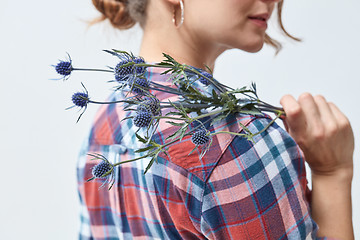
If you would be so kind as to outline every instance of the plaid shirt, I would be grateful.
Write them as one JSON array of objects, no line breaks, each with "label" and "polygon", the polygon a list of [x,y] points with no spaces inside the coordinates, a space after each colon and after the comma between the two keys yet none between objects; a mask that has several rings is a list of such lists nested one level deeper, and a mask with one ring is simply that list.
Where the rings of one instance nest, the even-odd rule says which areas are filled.
[{"label": "plaid shirt", "polygon": [[[110,162],[115,163],[138,157],[142,154],[134,152],[141,146],[134,134],[137,129],[130,120],[121,122],[130,112],[124,112],[119,105],[112,104],[101,107],[97,115],[89,137],[81,152],[78,164],[78,184],[81,207],[81,220],[80,239],[301,239],[316,239],[317,225],[311,218],[308,198],[309,194],[303,156],[301,150],[287,132],[274,123],[263,133],[254,137],[254,143],[244,138],[228,134],[214,134],[211,147],[204,157],[200,158],[200,151],[188,155],[195,146],[188,137],[170,147],[167,155],[160,155],[149,171],[143,175],[149,159],[127,163],[115,168],[115,183],[110,192],[107,187],[99,188],[103,182],[100,178],[87,183],[86,180],[92,177],[91,170],[98,162],[91,160],[87,153],[99,153],[105,156]],[[243,132],[240,122],[253,132],[257,132],[264,128],[271,120],[270,116],[258,117],[247,115],[231,116],[206,128],[212,132],[221,131]],[[164,121],[160,125],[154,137],[157,142],[164,143],[166,137],[173,133],[175,128]],[[150,81],[171,85],[166,81],[169,75],[160,75],[163,69],[149,68],[146,74]],[[177,96],[162,92],[152,92],[161,100],[176,100]],[[202,91],[210,91],[211,87],[205,88],[199,85]],[[115,94],[109,100],[119,100]]]}]

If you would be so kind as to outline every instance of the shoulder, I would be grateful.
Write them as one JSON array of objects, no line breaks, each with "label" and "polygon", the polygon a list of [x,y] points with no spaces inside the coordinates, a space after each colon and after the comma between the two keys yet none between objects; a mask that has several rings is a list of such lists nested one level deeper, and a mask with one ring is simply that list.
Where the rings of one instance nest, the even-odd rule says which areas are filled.
[{"label": "shoulder", "polygon": [[[315,227],[309,213],[309,205],[306,198],[307,184],[304,159],[300,149],[293,139],[277,123],[273,123],[265,130],[254,137],[252,142],[239,136],[234,138],[219,159],[216,166],[206,180],[204,187],[202,211],[202,225],[206,236],[212,235],[220,239],[225,238],[230,232],[234,239],[250,238],[254,239],[264,235],[265,231],[270,238],[279,239],[285,237],[296,239],[305,238],[311,235]],[[271,118],[255,118],[245,127],[253,133],[261,131],[271,123]]]},{"label": "shoulder", "polygon": [[[217,166],[225,161],[230,161],[247,152],[255,144],[243,137],[232,135],[224,132],[245,133],[247,133],[243,128],[245,128],[255,133],[270,123],[272,119],[268,116],[261,117],[257,117],[250,115],[232,115],[223,120],[211,125],[206,124],[206,128],[212,133],[219,132],[223,132],[212,136],[212,142],[210,147],[207,151],[205,155],[201,158],[201,148],[199,147],[194,151],[192,152],[195,146],[191,140],[191,136],[185,136],[182,140],[171,145],[168,149],[166,154],[161,155],[165,160],[180,167],[193,174],[205,182],[209,177]],[[177,129],[174,127],[170,127],[162,129],[161,133],[156,135],[156,142],[165,142],[166,137],[172,134]],[[258,141],[263,137],[256,137],[254,141]],[[271,127],[274,129],[278,129],[277,125]]]},{"label": "shoulder", "polygon": [[218,161],[217,167],[209,177],[211,181],[216,181],[220,178],[219,174],[228,176],[228,177],[237,175],[238,179],[242,179],[246,181],[250,180],[257,184],[263,184],[271,182],[275,178],[285,185],[286,187],[300,182],[304,190],[307,184],[306,180],[305,163],[302,151],[293,139],[288,133],[269,117],[255,118],[245,128],[255,134],[251,142],[243,137],[234,137]]}]

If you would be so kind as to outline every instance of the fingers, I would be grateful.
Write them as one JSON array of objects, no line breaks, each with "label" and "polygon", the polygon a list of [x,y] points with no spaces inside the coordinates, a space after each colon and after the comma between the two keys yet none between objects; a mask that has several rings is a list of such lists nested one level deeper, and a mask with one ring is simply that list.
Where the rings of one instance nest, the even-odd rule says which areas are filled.
[{"label": "fingers", "polygon": [[300,105],[295,99],[292,95],[286,95],[281,98],[280,103],[283,107],[286,114],[286,119],[287,127],[295,132],[300,131],[306,127],[306,123],[304,115]]},{"label": "fingers", "polygon": [[[280,102],[283,106],[285,113],[286,113],[285,126],[290,134],[297,139],[300,145],[304,137],[309,139],[312,137],[316,140],[322,139],[328,135],[335,134],[338,129],[337,119],[335,116],[335,112],[340,119],[343,116],[335,106],[332,108],[323,96],[319,95],[314,97],[308,93],[302,93],[299,97],[297,102],[293,96],[285,95]],[[303,134],[311,134],[307,136]]]},{"label": "fingers", "polygon": [[[314,97],[308,93],[304,93],[299,96],[299,98],[297,102],[294,97],[290,95],[286,95],[282,98],[280,102],[283,107],[287,117],[286,123],[290,126],[289,127],[295,131],[303,127],[308,126],[313,129],[317,129],[322,128],[323,125],[329,125],[333,128],[336,127],[336,121],[340,118],[345,117],[335,105],[331,107],[324,97],[320,95]],[[337,117],[334,117],[336,113]]]},{"label": "fingers", "polygon": [[337,106],[332,103],[328,103],[324,97],[319,95],[314,97],[308,93],[304,93],[299,96],[298,101],[289,95],[284,96],[280,102],[283,107],[286,114],[284,121],[287,125],[289,134],[293,137],[303,152],[306,160],[313,171],[320,173],[333,174],[336,169],[352,169],[352,158],[354,147],[354,139],[352,129],[349,121],[345,115],[341,112]]},{"label": "fingers", "polygon": [[303,111],[306,120],[309,125],[313,130],[321,128],[321,118],[320,114],[319,109],[312,95],[308,93],[304,93],[299,96],[299,97],[298,101]]},{"label": "fingers", "polygon": [[335,104],[331,103],[329,103],[329,106],[330,110],[335,118],[340,122],[345,122],[349,120],[346,117]]},{"label": "fingers", "polygon": [[329,104],[323,96],[319,95],[317,96],[315,96],[314,99],[318,107],[322,122],[323,126],[325,126],[326,130],[326,133],[331,135],[336,133],[338,129],[338,123],[333,111],[332,111],[330,106]]},{"label": "fingers", "polygon": [[314,97],[314,100],[318,106],[319,112],[322,119],[325,124],[325,122],[334,121],[332,122],[336,121],[336,119],[332,110],[331,109],[329,104],[323,96],[319,95],[318,95]]},{"label": "fingers", "polygon": [[338,125],[338,127],[343,129],[347,128],[351,129],[351,126],[349,120],[340,110],[335,104],[331,103],[329,103],[329,107],[332,112],[334,117],[337,121]]}]

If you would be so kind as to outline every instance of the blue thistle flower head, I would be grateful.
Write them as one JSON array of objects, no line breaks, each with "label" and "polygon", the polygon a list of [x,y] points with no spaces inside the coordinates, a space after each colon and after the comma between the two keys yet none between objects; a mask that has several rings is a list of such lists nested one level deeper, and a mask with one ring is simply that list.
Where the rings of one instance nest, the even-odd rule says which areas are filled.
[{"label": "blue thistle flower head", "polygon": [[85,92],[77,92],[72,95],[72,98],[71,98],[74,105],[70,107],[66,108],[66,110],[70,109],[74,107],[79,107],[84,110],[82,112],[77,119],[77,123],[79,121],[82,115],[83,115],[87,108],[88,103],[90,102],[90,98],[89,97],[88,92],[83,83],[81,83],[82,87],[84,88]]},{"label": "blue thistle flower head", "polygon": [[151,112],[151,110],[148,105],[142,103],[140,104],[139,104],[137,108],[137,112],[146,111]]},{"label": "blue thistle flower head", "polygon": [[[207,79],[202,76],[200,76],[199,81],[203,84],[207,86],[210,84],[209,80]],[[202,71],[201,74],[210,79],[213,79],[213,76],[209,73],[205,71]]]},{"label": "blue thistle flower head", "polygon": [[136,78],[131,84],[132,92],[139,95],[143,95],[147,92],[149,91],[150,86],[149,81],[145,78]]},{"label": "blue thistle flower head", "polygon": [[127,58],[118,63],[114,69],[115,78],[117,82],[127,81],[131,76],[136,75],[138,76],[144,74],[146,70],[146,66],[141,66],[131,65],[124,67],[124,65],[133,62],[136,64],[141,64],[145,63],[145,60],[139,57],[134,57],[136,58]]},{"label": "blue thistle flower head", "polygon": [[138,111],[136,116],[133,119],[133,121],[134,125],[140,128],[143,127],[148,127],[150,125],[152,118],[152,113],[149,111]]},{"label": "blue thistle flower head", "polygon": [[[137,75],[141,75],[145,73],[146,69],[146,67],[144,66],[133,66],[135,67],[135,71]],[[144,64],[145,62],[145,60],[144,59],[140,57],[137,57],[133,59],[133,63],[134,62],[137,64]]]},{"label": "blue thistle flower head", "polygon": [[210,137],[208,135],[208,131],[204,129],[202,129],[197,131],[196,131],[192,134],[191,139],[191,140],[196,146],[203,145],[207,144],[210,140]]},{"label": "blue thistle flower head", "polygon": [[133,73],[133,66],[131,65],[124,67],[122,66],[129,63],[129,60],[124,60],[120,62],[119,62],[114,69],[114,72],[116,81],[120,82],[125,81],[128,79],[129,75],[132,75]]},{"label": "blue thistle flower head", "polygon": [[161,114],[160,101],[155,97],[146,96],[143,101],[139,104],[137,110],[140,111],[147,111],[151,112],[153,116],[157,116]]},{"label": "blue thistle flower head", "polygon": [[106,157],[100,154],[96,153],[90,154],[90,153],[87,155],[94,157],[90,160],[102,160],[101,162],[96,165],[92,168],[92,173],[93,177],[87,180],[87,182],[91,181],[95,179],[104,179],[103,184],[98,188],[102,188],[106,183],[110,184],[109,190],[110,190],[115,182],[114,167],[106,158]]},{"label": "blue thistle flower head", "polygon": [[109,162],[105,161],[103,161],[93,167],[92,170],[92,174],[94,178],[107,178],[109,176],[105,176],[103,177],[103,175],[113,169]]},{"label": "blue thistle flower head", "polygon": [[81,92],[77,92],[72,95],[72,102],[73,102],[75,106],[82,107],[80,108],[86,107],[89,102],[89,97],[87,93]]},{"label": "blue thistle flower head", "polygon": [[[129,53],[124,51],[114,50],[114,48],[111,52],[111,50],[104,50],[104,51],[113,55],[119,58],[120,62],[115,66],[114,71],[116,81],[120,82],[127,81],[133,77],[134,76],[138,76],[144,74],[146,70],[146,66],[136,66],[136,64],[141,64],[146,63],[144,59],[140,57],[136,57],[131,53]],[[129,63],[133,63],[127,66],[123,66]]]},{"label": "blue thistle flower head", "polygon": [[55,67],[56,71],[61,75],[66,76],[70,75],[72,70],[72,63],[69,61],[60,61]]},{"label": "blue thistle flower head", "polygon": [[56,72],[64,77],[62,77],[63,80],[67,80],[73,70],[72,61],[70,56],[68,53],[68,60],[64,61],[60,60],[60,61],[57,65],[53,65],[53,67],[55,67]]}]

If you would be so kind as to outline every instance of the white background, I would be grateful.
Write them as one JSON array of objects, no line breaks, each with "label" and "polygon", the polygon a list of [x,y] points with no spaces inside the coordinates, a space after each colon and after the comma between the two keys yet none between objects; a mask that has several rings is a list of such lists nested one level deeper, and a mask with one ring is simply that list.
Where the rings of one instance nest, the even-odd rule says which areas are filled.
[{"label": "white background", "polygon": [[[106,81],[111,79],[111,75],[103,74],[75,72],[67,82],[48,80],[58,77],[51,65],[66,57],[66,52],[70,52],[75,67],[103,67],[116,64],[116,59],[101,50],[113,48],[137,52],[141,36],[139,29],[135,29],[122,33],[114,31],[107,25],[98,25],[86,30],[86,21],[98,16],[90,1],[1,0],[0,9],[0,142],[0,155],[1,159],[0,176],[1,187],[0,200],[0,239],[77,239],[77,231],[79,223],[78,212],[78,201],[75,170],[77,155],[82,141],[87,133],[97,107],[91,105],[79,123],[75,124],[78,114],[75,110],[63,111],[66,107],[71,106],[70,98],[73,92],[81,89],[80,81],[85,83],[93,99],[103,100],[110,92],[110,88]],[[359,91],[360,22],[359,18],[360,2],[355,0],[340,1],[330,0],[292,0],[286,2],[284,10],[284,21],[288,31],[303,39],[303,43],[296,43],[279,38],[284,43],[284,50],[275,58],[272,49],[265,47],[260,53],[250,54],[235,50],[225,53],[218,59],[214,77],[226,84],[239,87],[256,81],[261,99],[278,106],[282,95],[289,93],[297,97],[301,93],[307,91],[313,94],[323,94],[328,100],[336,103],[350,119],[355,134],[356,146],[354,159],[355,171],[353,186],[353,203],[354,225],[356,237],[360,239],[360,187],[359,146],[360,128]]]}]

